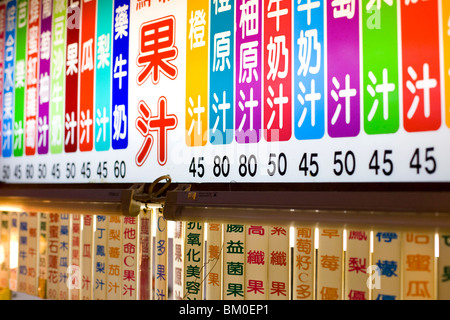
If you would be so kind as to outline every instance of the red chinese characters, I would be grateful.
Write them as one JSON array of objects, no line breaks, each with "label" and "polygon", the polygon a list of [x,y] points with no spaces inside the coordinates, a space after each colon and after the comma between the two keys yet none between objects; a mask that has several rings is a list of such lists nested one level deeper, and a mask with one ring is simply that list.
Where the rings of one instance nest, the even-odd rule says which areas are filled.
[{"label": "red chinese characters", "polygon": [[163,18],[150,21],[141,25],[139,32],[139,53],[137,59],[137,65],[142,68],[138,74],[137,79],[137,84],[142,85],[151,74],[153,84],[158,84],[160,77],[160,73],[162,73],[172,80],[176,78],[179,70],[170,62],[177,58],[178,54],[178,50],[175,44],[175,19],[172,15]]},{"label": "red chinese characters", "polygon": [[167,135],[168,131],[176,128],[178,121],[176,115],[171,114],[167,114],[167,100],[165,97],[161,97],[158,102],[158,112],[157,116],[152,117],[152,113],[151,110],[144,101],[140,101],[138,108],[140,115],[136,120],[136,127],[144,138],[144,141],[136,157],[136,163],[138,166],[142,166],[146,160],[151,150],[153,143],[153,139],[152,132],[157,132],[158,152],[157,160],[160,165],[165,165],[167,161],[167,143],[168,139]]}]

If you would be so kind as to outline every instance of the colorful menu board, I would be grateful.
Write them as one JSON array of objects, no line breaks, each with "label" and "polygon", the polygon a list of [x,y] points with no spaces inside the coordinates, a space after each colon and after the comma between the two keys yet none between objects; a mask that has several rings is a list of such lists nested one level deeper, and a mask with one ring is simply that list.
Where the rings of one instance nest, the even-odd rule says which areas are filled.
[{"label": "colorful menu board", "polygon": [[148,182],[168,173],[174,182],[392,182],[450,181],[450,169],[445,165],[450,159],[446,144],[450,136],[450,113],[448,109],[450,74],[450,7],[446,0],[363,0],[237,0],[165,1],[131,0],[102,1],[92,0],[8,0],[0,10],[0,21],[4,21],[4,32],[0,25],[2,105],[0,180],[12,183]]}]

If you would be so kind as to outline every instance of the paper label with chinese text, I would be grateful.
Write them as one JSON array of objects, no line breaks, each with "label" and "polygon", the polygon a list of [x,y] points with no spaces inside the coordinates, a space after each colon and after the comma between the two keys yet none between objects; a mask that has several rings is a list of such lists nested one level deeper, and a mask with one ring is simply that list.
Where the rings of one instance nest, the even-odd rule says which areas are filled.
[{"label": "paper label with chinese text", "polygon": [[289,300],[291,296],[291,287],[290,283],[291,273],[290,268],[291,264],[289,239],[290,241],[290,231],[289,227],[283,226],[271,226],[267,229],[269,233],[268,238],[269,245],[267,258],[268,260],[268,299],[273,300]]},{"label": "paper label with chinese text", "polygon": [[370,229],[363,229],[350,227],[346,229],[347,242],[347,246],[345,260],[344,280],[345,282],[344,286],[345,290],[344,295],[344,299],[349,300],[368,300],[370,299],[368,286],[366,284],[367,278],[367,268],[371,265],[370,254]]},{"label": "paper label with chinese text", "polygon": [[403,232],[402,247],[402,279],[403,285],[402,300],[433,300],[436,298],[435,293],[436,284],[435,271],[435,233],[430,231],[416,230]]},{"label": "paper label with chinese text", "polygon": [[268,227],[255,225],[246,225],[245,250],[246,254],[245,275],[245,299],[248,300],[260,299],[267,300],[268,294],[268,270],[269,258],[268,249],[269,245],[268,240]]},{"label": "paper label with chinese text", "polygon": [[317,275],[317,300],[343,300],[343,227],[327,226],[319,226],[319,242],[317,262],[318,266]]},{"label": "paper label with chinese text", "polygon": [[372,264],[377,266],[378,270],[371,272],[369,275],[373,281],[369,282],[373,285],[372,295],[372,299],[377,300],[395,300],[400,299],[401,287],[401,245],[402,233],[396,230],[376,228],[373,233],[373,247]]},{"label": "paper label with chinese text", "polygon": [[207,234],[206,261],[206,285],[205,300],[222,300],[222,268],[221,270],[222,262],[222,244],[223,246],[222,237],[222,224],[216,223],[208,223],[205,225]]}]

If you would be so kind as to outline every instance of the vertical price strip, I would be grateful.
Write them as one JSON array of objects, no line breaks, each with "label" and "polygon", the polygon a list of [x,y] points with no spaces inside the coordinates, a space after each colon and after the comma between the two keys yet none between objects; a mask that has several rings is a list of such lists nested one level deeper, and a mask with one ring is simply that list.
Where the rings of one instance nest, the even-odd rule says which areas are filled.
[{"label": "vertical price strip", "polygon": [[71,235],[72,233],[70,228],[71,214],[59,214],[59,240],[58,263],[58,300],[69,300],[69,288],[67,280],[68,279],[67,272],[70,265],[71,245]]},{"label": "vertical price strip", "polygon": [[59,290],[58,286],[59,282],[58,263],[59,247],[59,214],[48,214],[48,261],[47,274],[48,278],[47,285],[47,298],[50,299],[57,300]]},{"label": "vertical price strip", "polygon": [[401,298],[401,246],[403,234],[397,230],[381,229],[374,229],[373,250],[372,260],[373,264],[377,266],[376,270],[369,275],[373,278],[372,283],[373,287],[372,294],[372,299],[377,300],[396,300]]},{"label": "vertical price strip", "polygon": [[19,234],[18,243],[18,263],[17,286],[17,291],[24,293],[28,292],[27,291],[27,270],[28,266],[27,262],[28,248],[28,223],[29,213],[25,212],[21,212],[19,215],[19,227],[18,236]]},{"label": "vertical price strip", "polygon": [[24,130],[25,124],[25,97],[27,66],[26,55],[27,57],[27,44],[28,10],[28,0],[18,0],[17,4],[16,37],[17,41],[15,65],[14,90],[14,138],[13,153],[15,157],[21,157],[24,153],[24,138],[25,134]]},{"label": "vertical price strip", "polygon": [[245,226],[237,224],[226,224],[224,232],[224,247],[223,262],[224,266],[223,287],[223,300],[244,300],[244,286],[245,282],[244,271],[246,253],[245,248]]},{"label": "vertical price strip", "polygon": [[418,230],[413,231],[404,232],[403,236],[402,257],[403,286],[402,299],[407,300],[434,300],[436,297],[435,290],[436,286],[435,269],[435,250],[434,246],[435,240],[435,232]]},{"label": "vertical price strip", "polygon": [[51,87],[51,65],[52,43],[52,20],[53,10],[52,1],[41,1],[40,34],[39,58],[38,93],[37,137],[37,154],[47,154],[49,150],[50,114],[50,99],[51,95],[50,91]]},{"label": "vertical price strip", "polygon": [[128,145],[128,112],[129,62],[129,24],[130,4],[130,0],[118,0],[114,2],[114,20],[113,59],[112,63],[113,67],[112,90],[112,110],[111,114],[112,134],[112,142],[111,144],[113,149],[126,149]]},{"label": "vertical price strip", "polygon": [[80,69],[80,82],[79,133],[79,150],[84,152],[93,150],[94,140],[94,92],[95,88],[94,84],[95,54],[96,35],[95,31],[96,23],[96,14],[97,0],[83,0],[81,17],[82,23],[80,46],[80,54],[81,58]]},{"label": "vertical price strip", "polygon": [[121,300],[136,300],[138,296],[138,263],[139,241],[138,243],[139,236],[138,221],[136,217],[123,217],[122,230],[122,255],[123,259],[122,276],[122,283]]},{"label": "vertical price strip", "polygon": [[67,283],[70,290],[69,300],[80,300],[81,294],[81,281],[80,277],[81,273],[81,226],[82,220],[80,214],[71,214],[71,223],[70,227],[71,231],[70,243],[71,247],[70,254],[71,259],[69,267],[67,271],[69,277]]},{"label": "vertical price strip", "polygon": [[175,229],[173,241],[173,300],[183,300],[183,292],[184,270],[184,222],[180,221],[175,221]]},{"label": "vertical price strip", "polygon": [[64,132],[64,152],[69,153],[77,151],[78,145],[78,125],[79,121],[78,117],[79,105],[79,99],[78,92],[79,92],[80,46],[81,13],[82,3],[80,0],[75,1],[71,0],[67,0],[67,2],[66,41],[65,82],[66,89],[65,94]]},{"label": "vertical price strip", "polygon": [[107,296],[107,279],[106,268],[108,261],[107,262],[108,238],[108,228],[107,217],[102,215],[94,216],[95,222],[94,230],[93,249],[92,256],[93,254],[93,279],[92,283],[93,289],[93,300],[105,300]]},{"label": "vertical price strip", "polygon": [[187,19],[188,23],[187,27],[186,46],[186,122],[185,126],[186,134],[186,142],[187,146],[202,146],[206,145],[208,137],[208,43],[209,37],[208,33],[209,29],[209,0],[188,1],[187,14]]},{"label": "vertical price strip", "polygon": [[93,240],[94,232],[94,220],[95,216],[86,214],[81,218],[83,219],[82,242],[81,272],[81,300],[92,300],[92,289],[94,284],[93,277],[94,260],[92,254],[94,246]]},{"label": "vertical price strip", "polygon": [[112,33],[113,17],[113,1],[98,1],[97,18],[96,50],[95,77],[95,151],[105,151],[110,149],[111,143],[111,110],[110,106],[111,102],[112,70],[112,48],[114,36]]},{"label": "vertical price strip", "polygon": [[236,46],[235,86],[236,90],[235,95],[235,138],[237,142],[243,144],[259,142],[261,137],[262,123],[262,83],[263,79],[262,70],[262,54],[263,56],[262,39],[262,15],[264,10],[262,0],[251,1],[245,0],[236,0],[236,36],[235,40]]},{"label": "vertical price strip", "polygon": [[167,227],[167,222],[163,216],[162,208],[155,210],[156,231],[155,266],[155,300],[168,300],[168,286],[167,271],[168,261],[167,244],[168,240]]},{"label": "vertical price strip", "polygon": [[390,3],[377,4],[371,1],[362,7],[362,22],[363,74],[362,81],[364,108],[364,128],[366,133],[371,134],[377,134],[394,133],[399,129],[400,123],[399,70],[398,66],[397,9],[397,0]]},{"label": "vertical price strip", "polygon": [[290,247],[289,243],[290,235],[289,227],[279,226],[270,226],[268,229],[268,241],[269,245],[268,250],[268,290],[268,299],[273,300],[290,300],[292,288],[291,287],[291,271]]},{"label": "vertical price strip", "polygon": [[48,278],[49,246],[49,215],[44,213],[40,213],[38,232],[39,230],[39,241],[38,239],[39,247],[39,258],[38,281],[37,296],[42,299],[47,299],[47,288]]},{"label": "vertical price strip", "polygon": [[184,269],[185,267],[184,280],[184,297],[191,300],[202,300],[204,292],[203,286],[204,274],[204,224],[199,222],[185,222],[185,256],[184,258],[185,262]]},{"label": "vertical price strip", "polygon": [[222,224],[216,223],[208,223],[206,226],[207,237],[206,258],[206,289],[205,296],[206,300],[222,300],[222,283],[223,285],[222,276],[222,255],[223,243]]},{"label": "vertical price strip", "polygon": [[325,1],[319,0],[308,3],[302,3],[295,8],[294,15],[294,58],[294,131],[296,139],[300,140],[309,139],[321,139],[325,133],[325,103],[326,99],[325,90],[325,20]]},{"label": "vertical price strip", "polygon": [[66,41],[66,7],[65,0],[54,0],[53,5],[52,26],[51,65],[51,90],[50,121],[50,150],[52,154],[59,154],[63,152],[64,132],[65,90],[65,81]]},{"label": "vertical price strip", "polygon": [[139,257],[139,300],[150,300],[152,296],[153,279],[152,256],[153,243],[151,219],[152,215],[152,211],[144,210],[140,212],[138,219],[139,229],[139,239],[140,243],[139,248],[140,248]]},{"label": "vertical price strip", "polygon": [[247,225],[246,228],[245,240],[246,246],[245,253],[246,251],[245,278],[245,300],[260,299],[267,300],[268,294],[268,228],[264,226]]},{"label": "vertical price strip", "polygon": [[347,246],[345,260],[345,265],[344,278],[345,282],[344,287],[345,289],[344,298],[350,300],[370,300],[370,292],[366,282],[367,282],[367,268],[371,265],[370,252],[370,229],[360,229],[351,227],[347,229]]},{"label": "vertical price strip", "polygon": [[327,226],[319,226],[319,244],[317,262],[318,266],[317,275],[317,300],[343,300],[343,227]]},{"label": "vertical price strip", "polygon": [[27,45],[26,80],[25,120],[25,137],[24,141],[25,147],[25,154],[28,156],[36,154],[37,136],[37,124],[38,102],[38,93],[39,49],[40,9],[41,7],[40,0],[30,0],[29,5]]},{"label": "vertical price strip", "polygon": [[[6,19],[6,3],[5,3],[0,4],[0,59],[0,100],[3,104],[3,90],[4,76],[4,72],[3,74],[4,69],[5,51],[4,52],[5,45],[5,41]],[[0,128],[0,138],[1,136],[2,128]],[[2,139],[0,139],[0,147],[1,149],[1,145]],[[0,125],[1,123],[1,117],[0,119]]]},{"label": "vertical price strip", "polygon": [[28,241],[27,264],[27,294],[35,296],[39,295],[38,294],[38,278],[39,272],[40,252],[39,230],[40,214],[34,212],[30,212],[28,220]]},{"label": "vertical price strip", "polygon": [[13,128],[14,116],[14,90],[15,84],[14,80],[15,72],[16,31],[16,21],[17,5],[16,0],[11,0],[6,5],[5,53],[4,73],[3,90],[2,129],[2,157],[11,157],[13,148],[13,134],[14,126]]},{"label": "vertical price strip", "polygon": [[235,107],[234,102],[234,70],[235,66],[234,55],[235,50],[234,45],[235,40],[234,23],[235,1],[222,2],[212,0],[210,3],[210,34],[209,43],[210,47],[209,82],[209,140],[211,144],[218,145],[231,143],[234,139],[234,111]]},{"label": "vertical price strip", "polygon": [[296,300],[314,300],[315,298],[316,271],[315,236],[315,226],[303,225],[305,226],[295,226],[295,241],[293,255],[293,299]]},{"label": "vertical price strip", "polygon": [[267,141],[287,141],[291,138],[292,128],[292,79],[290,63],[292,55],[292,21],[291,17],[292,13],[292,1],[278,1],[264,0],[264,63],[264,70],[263,115],[263,122],[264,136]]},{"label": "vertical price strip", "polygon": [[[441,99],[440,76],[440,58],[439,53],[440,47],[439,33],[438,0],[432,0],[430,1],[401,1],[401,10],[402,58],[403,94],[403,115],[404,127],[407,132],[432,131],[439,129],[441,125]],[[426,21],[420,17],[427,16]]]},{"label": "vertical price strip", "polygon": [[113,215],[108,217],[107,216],[108,221],[107,252],[105,253],[107,257],[106,278],[106,288],[107,292],[106,297],[107,300],[121,300],[121,294],[122,262],[122,217]]},{"label": "vertical price strip", "polygon": [[359,90],[360,86],[359,31],[359,6],[361,2],[354,1],[347,5],[346,3],[334,1],[327,1],[327,56],[334,59],[328,59],[327,65],[328,71],[328,78],[327,82],[328,88],[328,132],[329,136],[334,138],[341,137],[353,137],[358,135],[360,131],[360,94]]}]

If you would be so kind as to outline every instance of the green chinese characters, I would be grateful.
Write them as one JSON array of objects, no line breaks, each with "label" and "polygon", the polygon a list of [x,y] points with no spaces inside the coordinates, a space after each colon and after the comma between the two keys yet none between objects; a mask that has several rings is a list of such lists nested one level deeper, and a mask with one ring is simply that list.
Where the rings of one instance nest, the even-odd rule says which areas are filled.
[{"label": "green chinese characters", "polygon": [[364,129],[367,134],[384,134],[395,133],[399,128],[400,105],[399,100],[398,49],[398,38],[397,31],[398,25],[397,4],[397,0],[395,0],[391,3],[388,1],[382,1],[364,0],[362,10],[362,42],[363,68],[363,87],[362,85],[364,104]]}]

